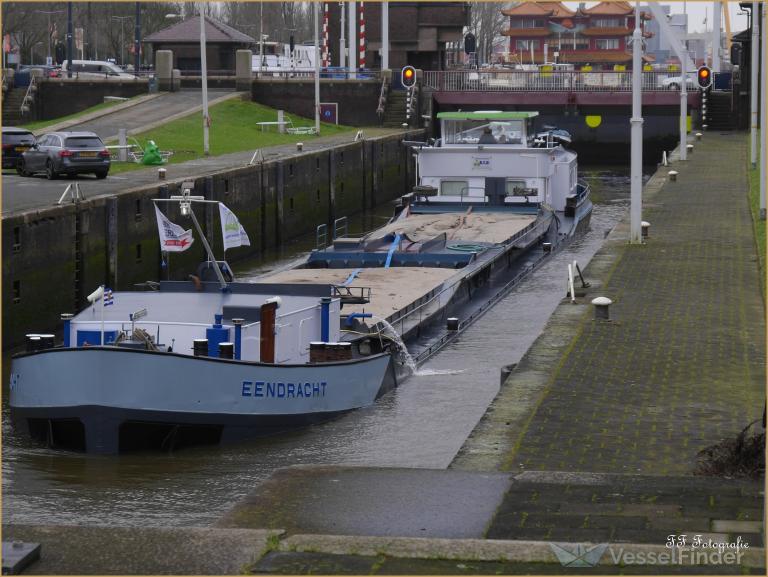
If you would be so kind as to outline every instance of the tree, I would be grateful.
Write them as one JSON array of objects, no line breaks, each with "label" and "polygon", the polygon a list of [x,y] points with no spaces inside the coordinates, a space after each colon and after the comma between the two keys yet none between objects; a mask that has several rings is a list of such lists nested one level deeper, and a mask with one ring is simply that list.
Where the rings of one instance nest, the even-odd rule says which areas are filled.
[{"label": "tree", "polygon": [[502,10],[507,9],[517,3],[475,2],[471,4],[471,30],[477,37],[477,59],[479,63],[487,63],[491,62],[494,47],[497,43],[497,39],[508,26],[509,18],[502,14]]}]

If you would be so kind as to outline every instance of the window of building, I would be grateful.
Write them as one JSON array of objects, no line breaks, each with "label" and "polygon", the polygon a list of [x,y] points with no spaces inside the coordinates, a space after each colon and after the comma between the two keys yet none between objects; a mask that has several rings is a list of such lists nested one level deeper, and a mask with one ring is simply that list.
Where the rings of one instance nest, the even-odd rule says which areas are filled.
[{"label": "window of building", "polygon": [[516,50],[530,50],[532,46],[534,50],[539,50],[539,40],[522,40],[518,39],[516,42]]},{"label": "window of building", "polygon": [[572,41],[572,48],[575,50],[588,50],[590,46],[589,45],[589,39],[585,37],[581,37],[574,34]]},{"label": "window of building", "polygon": [[466,180],[442,180],[440,184],[440,195],[462,196],[468,194],[468,184]]},{"label": "window of building", "polygon": [[600,50],[614,50],[619,48],[619,39],[613,38],[615,39],[596,39],[596,48]]},{"label": "window of building", "polygon": [[622,25],[622,19],[618,18],[596,18],[592,23],[592,27],[599,28],[605,28],[618,27]]},{"label": "window of building", "polygon": [[514,29],[537,28],[543,28],[545,24],[543,19],[524,18],[524,19],[515,20],[511,21],[510,26]]}]

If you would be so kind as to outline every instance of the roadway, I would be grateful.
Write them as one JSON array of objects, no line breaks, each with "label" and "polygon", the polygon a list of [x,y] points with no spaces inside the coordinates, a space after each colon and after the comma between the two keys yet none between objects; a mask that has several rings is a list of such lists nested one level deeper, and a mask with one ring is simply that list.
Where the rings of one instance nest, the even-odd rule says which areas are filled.
[{"label": "roadway", "polygon": [[[158,97],[92,120],[68,126],[66,131],[91,131],[97,133],[103,140],[116,139],[120,128],[124,128],[131,131],[156,123],[186,112],[190,113],[201,106],[201,90],[182,90],[176,92],[168,93]],[[224,95],[233,93],[233,90],[211,89],[209,93],[209,100],[212,101]]]},{"label": "roadway", "polygon": [[[162,184],[158,179],[158,166],[108,176],[105,180],[97,180],[93,175],[82,175],[49,181],[44,176],[20,177],[14,171],[6,170],[2,172],[2,217],[20,212],[49,208],[56,204],[69,183],[79,183],[81,191],[86,199],[117,194],[129,190]],[[166,182],[176,182],[196,178],[229,169],[247,166],[253,155],[255,150],[241,152],[193,160],[181,163],[165,165],[166,173]],[[268,161],[329,148],[338,145],[352,142],[355,135],[353,131],[345,134],[316,138],[309,137],[304,144],[303,153],[297,153],[295,144],[280,145],[262,149],[264,159]],[[400,132],[401,129],[365,128],[365,138],[377,137]]]}]

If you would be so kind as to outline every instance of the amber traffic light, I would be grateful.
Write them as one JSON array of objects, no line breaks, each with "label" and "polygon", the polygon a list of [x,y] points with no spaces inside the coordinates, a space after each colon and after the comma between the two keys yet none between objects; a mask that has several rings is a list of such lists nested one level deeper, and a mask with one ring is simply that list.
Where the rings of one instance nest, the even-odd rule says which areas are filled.
[{"label": "amber traffic light", "polygon": [[406,88],[410,88],[414,86],[416,82],[416,69],[412,66],[405,66],[401,72],[401,84]]},{"label": "amber traffic light", "polygon": [[712,83],[712,72],[710,68],[706,66],[701,66],[697,72],[697,76],[698,86],[703,89],[706,89],[710,87]]}]

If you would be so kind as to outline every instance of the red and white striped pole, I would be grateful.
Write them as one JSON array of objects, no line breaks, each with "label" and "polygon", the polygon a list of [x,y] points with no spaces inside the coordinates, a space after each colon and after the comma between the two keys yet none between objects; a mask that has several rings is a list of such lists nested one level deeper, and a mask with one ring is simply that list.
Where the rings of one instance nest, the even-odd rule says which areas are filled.
[{"label": "red and white striped pole", "polygon": [[358,65],[360,69],[365,68],[366,64],[365,53],[366,49],[365,42],[365,30],[364,7],[364,2],[360,0],[359,5],[359,55],[358,59],[359,61]]},{"label": "red and white striped pole", "polygon": [[328,29],[329,21],[329,6],[328,2],[325,2],[324,5],[323,26],[322,63],[323,68],[326,68],[330,65],[329,60],[329,33]]}]

